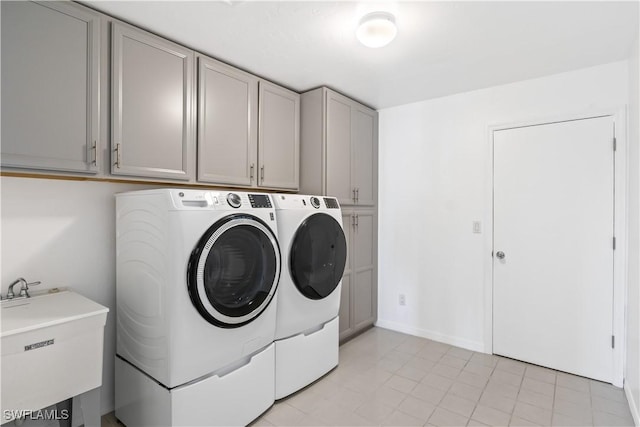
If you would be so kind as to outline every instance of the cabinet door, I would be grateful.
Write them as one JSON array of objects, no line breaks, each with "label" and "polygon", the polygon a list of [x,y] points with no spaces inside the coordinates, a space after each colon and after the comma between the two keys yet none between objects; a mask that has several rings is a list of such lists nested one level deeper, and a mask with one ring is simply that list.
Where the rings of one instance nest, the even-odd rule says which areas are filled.
[{"label": "cabinet door", "polygon": [[377,295],[375,271],[376,256],[375,239],[375,220],[373,211],[356,211],[356,225],[351,242],[352,272],[351,289],[353,326],[356,331],[374,323],[377,315]]},{"label": "cabinet door", "polygon": [[222,184],[249,186],[255,185],[257,148],[257,78],[220,62],[204,57],[199,57],[198,112],[198,162],[197,177],[198,181]]},{"label": "cabinet door", "polygon": [[186,180],[190,178],[188,173],[187,162],[192,134],[191,101],[193,86],[193,52],[181,46],[129,26],[114,23],[112,29],[112,170],[113,174]]},{"label": "cabinet door", "polygon": [[351,238],[354,228],[353,224],[355,220],[352,211],[346,211],[342,210],[342,219],[345,236],[347,243],[347,258],[345,266],[345,270],[342,278],[340,306],[339,313],[339,332],[340,340],[347,338],[353,331],[352,311],[351,306],[352,302],[351,297],[351,279],[352,275],[351,262],[352,257],[350,256],[351,248]]},{"label": "cabinet door", "polygon": [[351,316],[351,274],[347,273],[345,269],[345,273],[342,279],[341,297],[339,315],[339,339],[343,340],[349,337],[354,331]]},{"label": "cabinet door", "polygon": [[376,154],[377,146],[376,142],[377,136],[377,112],[358,105],[352,109],[352,119],[353,123],[352,134],[352,185],[356,188],[356,205],[374,205],[376,197],[376,166],[377,158]]},{"label": "cabinet door", "polygon": [[299,183],[299,146],[300,96],[296,93],[267,82],[260,81],[259,102],[259,142],[258,153],[260,169],[259,185],[262,187],[292,189],[298,189]]},{"label": "cabinet door", "polygon": [[327,110],[326,135],[326,195],[337,197],[340,203],[349,205],[354,203],[355,196],[354,189],[351,184],[351,107],[354,102],[347,98],[327,90],[326,106]]},{"label": "cabinet door", "polygon": [[88,9],[69,2],[45,2],[1,1],[2,76],[1,80],[2,138],[1,166],[89,173],[98,172],[99,116],[99,62],[100,16]]}]

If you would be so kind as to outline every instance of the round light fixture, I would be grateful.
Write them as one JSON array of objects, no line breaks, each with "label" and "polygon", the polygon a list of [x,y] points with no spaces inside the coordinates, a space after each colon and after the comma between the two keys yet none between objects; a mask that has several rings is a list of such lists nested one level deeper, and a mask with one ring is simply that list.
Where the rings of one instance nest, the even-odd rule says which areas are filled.
[{"label": "round light fixture", "polygon": [[397,33],[397,29],[394,16],[390,13],[381,11],[367,14],[361,20],[356,33],[358,40],[364,45],[371,48],[377,48],[385,46],[391,42],[395,37]]}]

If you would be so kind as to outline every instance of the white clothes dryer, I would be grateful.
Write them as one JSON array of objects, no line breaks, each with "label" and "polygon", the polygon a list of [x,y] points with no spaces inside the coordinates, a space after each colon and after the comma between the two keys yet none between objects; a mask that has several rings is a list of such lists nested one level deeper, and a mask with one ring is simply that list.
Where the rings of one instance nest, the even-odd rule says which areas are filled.
[{"label": "white clothes dryer", "polygon": [[329,197],[283,194],[274,195],[278,230],[278,237],[283,253],[283,268],[279,287],[275,349],[276,353],[275,398],[280,399],[308,385],[338,365],[338,347],[339,343],[338,318],[341,290],[341,280],[346,265],[347,249],[340,206],[335,198]]},{"label": "white clothes dryer", "polygon": [[163,189],[116,194],[116,285],[117,313],[116,416],[126,425],[244,425],[256,418],[274,402],[274,346],[277,294],[281,265],[274,208],[270,194],[174,189]]}]

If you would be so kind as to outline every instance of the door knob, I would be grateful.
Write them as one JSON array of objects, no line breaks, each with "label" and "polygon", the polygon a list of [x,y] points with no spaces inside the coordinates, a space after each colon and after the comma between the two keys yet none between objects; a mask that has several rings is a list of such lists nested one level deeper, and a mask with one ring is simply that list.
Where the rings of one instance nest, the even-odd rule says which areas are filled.
[{"label": "door knob", "polygon": [[496,253],[496,257],[501,260],[505,258],[505,253],[501,251],[499,251]]}]

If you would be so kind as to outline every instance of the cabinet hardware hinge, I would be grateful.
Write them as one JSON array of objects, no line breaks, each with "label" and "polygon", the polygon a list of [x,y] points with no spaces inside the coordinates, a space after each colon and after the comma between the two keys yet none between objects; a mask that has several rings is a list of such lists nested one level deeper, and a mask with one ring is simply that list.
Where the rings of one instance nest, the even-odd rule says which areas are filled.
[{"label": "cabinet hardware hinge", "polygon": [[613,240],[613,250],[616,250],[616,238],[614,235]]},{"label": "cabinet hardware hinge", "polygon": [[615,348],[615,337],[613,334],[611,337],[611,347],[614,348]]},{"label": "cabinet hardware hinge", "polygon": [[613,151],[617,151],[617,140],[615,136],[613,139]]}]

